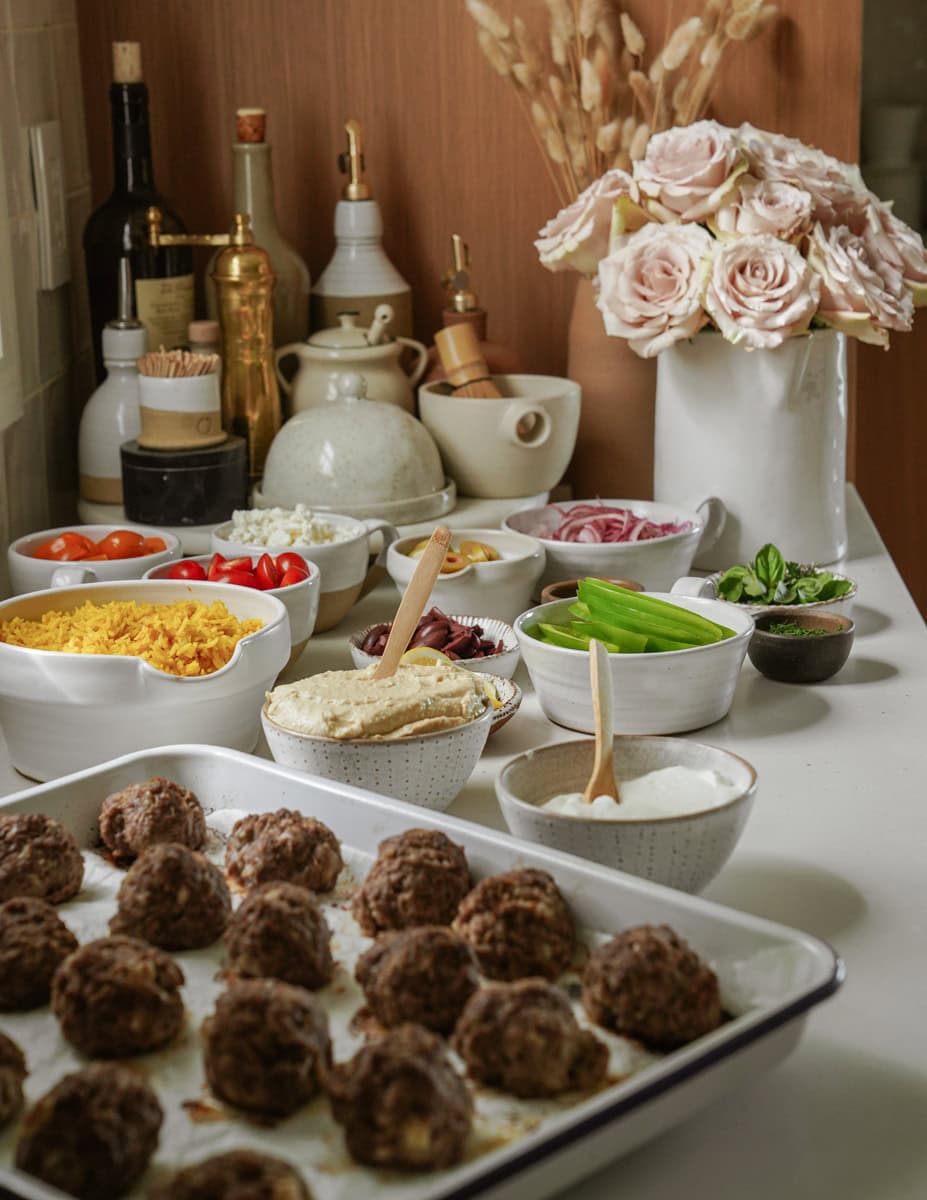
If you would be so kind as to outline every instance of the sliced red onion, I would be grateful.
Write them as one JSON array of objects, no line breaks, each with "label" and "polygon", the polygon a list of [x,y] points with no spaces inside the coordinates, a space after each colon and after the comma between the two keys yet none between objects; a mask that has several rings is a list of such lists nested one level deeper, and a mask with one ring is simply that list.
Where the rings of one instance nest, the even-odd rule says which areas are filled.
[{"label": "sliced red onion", "polygon": [[[575,542],[591,544],[608,544],[631,543],[655,539],[690,530],[693,523],[685,521],[654,522],[645,517],[635,515],[631,510],[602,504],[579,504],[565,510],[553,504],[544,510],[548,519],[528,531],[533,536],[561,542]],[[550,518],[551,513],[556,513],[560,523],[552,528]]]}]

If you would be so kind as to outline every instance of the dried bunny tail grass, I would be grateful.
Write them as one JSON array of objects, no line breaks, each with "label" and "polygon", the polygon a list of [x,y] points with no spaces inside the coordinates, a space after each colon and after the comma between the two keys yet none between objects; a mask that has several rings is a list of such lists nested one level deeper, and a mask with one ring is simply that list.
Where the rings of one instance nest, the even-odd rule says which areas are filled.
[{"label": "dried bunny tail grass", "polygon": [[527,64],[523,62],[517,62],[511,65],[511,74],[516,81],[525,91],[534,92],[536,88],[539,77],[532,73]]},{"label": "dried bunny tail grass", "polygon": [[559,131],[551,127],[547,131],[545,135],[545,145],[548,155],[553,162],[559,165],[566,164],[568,160],[566,145],[562,136]]},{"label": "dried bunny tail grass", "polygon": [[644,117],[648,123],[653,117],[654,108],[652,87],[646,75],[639,71],[632,71],[628,77],[628,83]]},{"label": "dried bunny tail grass", "polygon": [[595,36],[598,25],[603,15],[604,9],[604,0],[580,0],[576,23],[577,31],[581,38],[587,40]]},{"label": "dried bunny tail grass", "polygon": [[724,24],[724,33],[729,39],[738,41],[746,39],[752,32],[758,13],[753,11],[745,11],[741,12],[733,12]]},{"label": "dried bunny tail grass", "polygon": [[603,97],[601,84],[599,75],[593,63],[587,58],[582,58],[580,66],[580,98],[583,109],[590,114],[601,106]]},{"label": "dried bunny tail grass", "polygon": [[708,70],[714,70],[718,65],[725,42],[724,34],[715,33],[706,42],[702,49],[699,59],[700,66]]},{"label": "dried bunny tail grass", "polygon": [[622,11],[620,15],[620,23],[622,34],[626,48],[635,58],[639,58],[643,55],[646,45],[643,35],[638,27],[629,15]]},{"label": "dried bunny tail grass", "polygon": [[597,129],[595,144],[598,151],[611,158],[621,147],[621,137],[623,123],[619,117]]},{"label": "dried bunny tail grass", "polygon": [[501,77],[508,77],[511,72],[511,65],[502,45],[497,39],[484,28],[480,28],[478,32],[478,38],[480,46],[486,58]]},{"label": "dried bunny tail grass", "polygon": [[604,11],[596,24],[595,33],[601,47],[607,54],[610,60],[614,61],[617,48],[617,40],[614,26],[609,13]]},{"label": "dried bunny tail grass", "polygon": [[677,80],[672,93],[671,104],[678,121],[678,119],[684,109],[685,102],[688,96],[690,85],[690,77],[684,75]]},{"label": "dried bunny tail grass", "polygon": [[548,84],[550,93],[558,110],[562,109],[567,104],[565,83],[559,75],[551,74],[548,78]]},{"label": "dried bunny tail grass", "polygon": [[747,13],[754,14],[758,11],[762,4],[762,0],[730,0],[730,6],[733,13]]},{"label": "dried bunny tail grass", "polygon": [[658,86],[662,81],[665,71],[661,56],[657,56],[652,62],[647,74],[650,81],[653,85]]},{"label": "dried bunny tail grass", "polygon": [[520,17],[515,17],[513,23],[514,35],[522,61],[529,72],[538,79],[543,74],[544,66],[544,59],[536,42]]},{"label": "dried bunny tail grass", "polygon": [[635,117],[632,115],[625,118],[621,123],[620,146],[621,150],[628,150],[637,127],[637,122]]},{"label": "dried bunny tail grass", "polygon": [[606,50],[600,45],[594,50],[593,63],[600,85],[603,108],[607,109],[610,105],[613,94],[616,90],[611,60]]},{"label": "dried bunny tail grass", "polygon": [[690,124],[698,120],[708,106],[717,71],[717,63],[714,67],[704,70],[697,76],[690,92],[681,124]]},{"label": "dried bunny tail grass", "polygon": [[471,16],[481,28],[493,37],[503,41],[510,37],[510,27],[502,17],[484,0],[466,0],[467,8]]},{"label": "dried bunny tail grass", "polygon": [[555,65],[561,68],[566,68],[568,61],[568,42],[552,30],[550,35],[551,57]]},{"label": "dried bunny tail grass", "polygon": [[550,15],[550,23],[552,36],[555,34],[565,42],[569,42],[575,35],[576,29],[572,7],[569,0],[546,0],[547,7]]},{"label": "dried bunny tail grass", "polygon": [[638,126],[632,139],[630,145],[628,152],[629,156],[632,161],[638,161],[644,157],[651,132],[650,127],[648,122],[642,122]]},{"label": "dried bunny tail grass", "polygon": [[679,25],[667,42],[662,52],[660,60],[666,71],[671,72],[677,70],[693,50],[696,42],[703,32],[704,28],[703,23],[700,17],[694,17]]},{"label": "dried bunny tail grass", "polygon": [[632,170],[633,165],[627,150],[620,150],[616,155],[612,161],[612,167],[629,172]]},{"label": "dried bunny tail grass", "polygon": [[745,37],[740,40],[744,41],[751,41],[763,33],[766,28],[777,18],[779,11],[777,4],[765,4],[760,10],[755,19],[752,27]]},{"label": "dried bunny tail grass", "polygon": [[533,124],[539,135],[545,138],[552,128],[549,115],[544,106],[538,100],[534,100],[530,106],[530,113]]}]

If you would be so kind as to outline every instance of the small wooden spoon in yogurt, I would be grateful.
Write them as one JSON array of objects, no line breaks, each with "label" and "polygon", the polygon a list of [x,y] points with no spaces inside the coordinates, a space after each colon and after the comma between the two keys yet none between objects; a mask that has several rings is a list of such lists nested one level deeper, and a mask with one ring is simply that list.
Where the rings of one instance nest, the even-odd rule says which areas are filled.
[{"label": "small wooden spoon in yogurt", "polygon": [[614,772],[613,755],[613,691],[607,650],[603,643],[591,638],[589,647],[590,655],[590,667],[595,729],[595,756],[592,772],[583,792],[583,803],[591,804],[599,796],[605,795],[620,804],[620,796]]},{"label": "small wooden spoon in yogurt", "polygon": [[451,534],[448,528],[439,526],[434,531],[427,545],[419,558],[411,579],[405,590],[395,617],[381,658],[375,669],[373,678],[378,680],[388,678],[395,674],[404,653],[422,615],[438,576],[450,543]]}]

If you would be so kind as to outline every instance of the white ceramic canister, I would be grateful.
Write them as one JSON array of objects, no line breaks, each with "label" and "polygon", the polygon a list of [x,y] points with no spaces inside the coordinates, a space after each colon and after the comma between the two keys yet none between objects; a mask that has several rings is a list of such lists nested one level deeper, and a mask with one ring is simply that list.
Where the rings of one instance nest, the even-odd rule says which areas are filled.
[{"label": "white ceramic canister", "polygon": [[141,427],[138,442],[144,449],[177,450],[216,445],[226,440],[227,434],[222,430],[219,376],[215,371],[203,375],[169,378],[139,375],[139,392]]},{"label": "white ceramic canister", "polygon": [[81,499],[94,504],[120,505],[124,502],[119,446],[138,437],[140,429],[139,396],[139,377],[136,360],[147,351],[147,332],[142,324],[112,322],[103,328],[102,349],[107,376],[86,403],[81,416],[78,440],[79,486]]}]

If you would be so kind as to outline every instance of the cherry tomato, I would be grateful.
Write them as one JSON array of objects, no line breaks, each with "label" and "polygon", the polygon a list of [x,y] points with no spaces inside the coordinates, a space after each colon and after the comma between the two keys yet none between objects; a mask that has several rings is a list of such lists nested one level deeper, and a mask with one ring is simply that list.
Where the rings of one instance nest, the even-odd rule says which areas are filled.
[{"label": "cherry tomato", "polygon": [[220,579],[222,570],[226,562],[225,558],[220,554],[214,553],[207,567],[207,579],[210,581],[216,581]]},{"label": "cherry tomato", "polygon": [[225,560],[218,567],[224,572],[235,570],[238,571],[253,572],[252,560],[250,556],[243,556]]},{"label": "cherry tomato", "polygon": [[280,586],[281,573],[270,555],[265,552],[260,558],[254,570],[259,585],[262,590],[274,589]]},{"label": "cherry tomato", "polygon": [[112,532],[101,540],[98,544],[99,551],[111,559],[121,559],[138,557],[148,553],[145,548],[145,540],[142,535],[132,530],[120,529]]},{"label": "cherry tomato", "polygon": [[63,561],[75,561],[86,556],[94,550],[94,543],[84,535],[74,532],[68,531],[57,536],[34,551],[31,556],[48,560]]},{"label": "cherry tomato", "polygon": [[217,582],[227,583],[250,588],[259,589],[260,586],[256,577],[253,573],[240,570],[233,570],[220,576]]},{"label": "cherry tomato", "polygon": [[306,570],[301,570],[296,567],[292,567],[281,576],[279,587],[286,587],[309,578],[309,572]]},{"label": "cherry tomato", "polygon": [[168,573],[168,578],[192,581],[205,581],[207,578],[207,574],[202,565],[192,560],[188,561],[180,560],[173,565]]},{"label": "cherry tomato", "polygon": [[166,542],[161,538],[156,536],[154,537],[147,537],[143,538],[146,554],[152,554],[161,552],[167,549]]},{"label": "cherry tomato", "polygon": [[306,561],[300,554],[293,552],[283,552],[276,559],[276,566],[279,573],[282,577],[288,571],[293,568],[308,571]]}]

